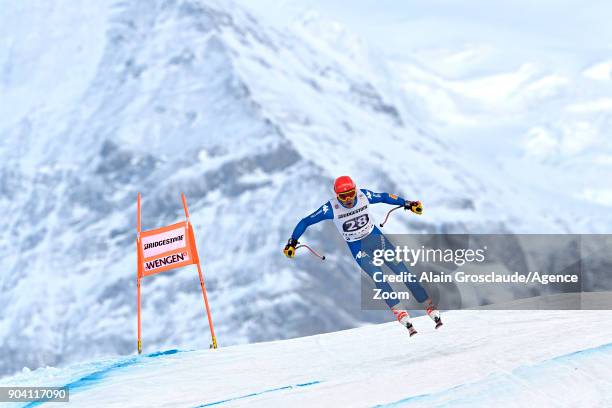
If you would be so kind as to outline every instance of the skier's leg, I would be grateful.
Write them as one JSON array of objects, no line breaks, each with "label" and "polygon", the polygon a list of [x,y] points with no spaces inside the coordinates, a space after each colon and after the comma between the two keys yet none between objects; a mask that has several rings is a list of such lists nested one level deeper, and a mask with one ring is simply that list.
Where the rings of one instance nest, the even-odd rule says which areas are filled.
[{"label": "skier's leg", "polygon": [[410,316],[407,310],[401,309],[401,303],[399,302],[393,307],[391,309],[398,322],[407,328],[410,336],[417,334],[417,332],[410,320]]},{"label": "skier's leg", "polygon": [[355,260],[363,271],[370,277],[381,294],[387,305],[391,310],[398,321],[401,324],[408,329],[410,336],[412,336],[417,333],[410,321],[410,317],[409,313],[401,308],[401,304],[399,300],[393,298],[393,296],[383,296],[386,294],[393,294],[394,291],[387,281],[380,282],[379,280],[374,279],[374,273],[381,272],[380,267],[374,265],[372,262],[373,257],[372,256],[371,251],[362,250],[360,249],[356,251],[352,251],[354,256]]},{"label": "skier's leg", "polygon": [[393,298],[392,294],[395,293],[387,281],[380,282],[379,279],[374,279],[374,273],[381,272],[381,269],[372,264],[370,260],[364,260],[364,258],[356,259],[356,260],[360,267],[372,280],[375,286],[380,292],[379,292],[390,309],[392,309],[399,304],[399,300]]},{"label": "skier's leg", "polygon": [[[440,313],[435,306],[427,292],[419,282],[404,282],[405,285],[410,291],[418,302],[422,304],[428,316],[433,320],[436,325],[435,328],[439,328],[442,324]],[[402,262],[384,262],[395,274],[400,274],[409,271],[406,265]],[[385,247],[390,248],[392,245],[388,239],[383,235],[385,242]]]},{"label": "skier's leg", "polygon": [[[415,281],[416,282],[404,282],[405,285],[410,291],[416,300],[421,304],[431,299],[430,298],[426,290],[420,283]],[[385,262],[385,265],[389,267],[397,276],[403,273],[409,272],[408,267],[402,262],[398,262],[392,261],[390,262]]]}]

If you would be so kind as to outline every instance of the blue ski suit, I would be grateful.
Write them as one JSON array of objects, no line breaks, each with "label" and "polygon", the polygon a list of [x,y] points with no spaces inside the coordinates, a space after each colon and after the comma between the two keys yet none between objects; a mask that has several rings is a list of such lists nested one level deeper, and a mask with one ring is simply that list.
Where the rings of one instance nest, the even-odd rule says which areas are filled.
[{"label": "blue ski suit", "polygon": [[[348,234],[360,224],[365,224],[373,221],[362,210],[365,203],[360,204],[358,200],[367,200],[368,204],[383,203],[393,205],[404,205],[405,201],[402,197],[385,193],[375,193],[366,189],[360,189],[353,205],[350,209],[346,208],[336,199],[330,200],[313,213],[301,220],[294,229],[291,238],[298,240],[308,227],[324,220],[334,220],[338,227],[340,232],[347,231],[344,235],[350,250],[356,262],[372,279],[379,290],[383,293],[393,293],[393,288],[386,282],[376,282],[373,277],[374,272],[382,271],[382,266],[373,265],[374,251],[380,249],[394,249],[393,245],[375,225],[370,226],[371,232],[365,236],[349,241]],[[417,282],[407,282],[406,285],[416,300],[421,303],[427,300],[429,296],[423,287]],[[396,274],[409,271],[403,262],[386,262],[383,264]],[[384,296],[386,304],[392,309],[400,301],[389,296]],[[354,208],[361,208],[352,213],[347,211]],[[339,216],[348,219],[342,223],[343,219],[339,220]],[[356,216],[350,219],[352,215]]]}]

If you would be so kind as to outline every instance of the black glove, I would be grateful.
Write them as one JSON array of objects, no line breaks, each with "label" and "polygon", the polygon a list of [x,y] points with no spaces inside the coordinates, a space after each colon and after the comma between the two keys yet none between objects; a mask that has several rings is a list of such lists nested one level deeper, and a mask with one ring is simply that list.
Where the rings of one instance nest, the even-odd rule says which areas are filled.
[{"label": "black glove", "polygon": [[421,202],[419,201],[410,201],[406,200],[404,203],[404,208],[405,210],[409,210],[418,215],[422,215],[423,211],[423,206]]},{"label": "black glove", "polygon": [[290,238],[287,244],[284,249],[284,253],[288,258],[292,258],[295,256],[296,246],[298,245],[298,241],[296,239]]}]

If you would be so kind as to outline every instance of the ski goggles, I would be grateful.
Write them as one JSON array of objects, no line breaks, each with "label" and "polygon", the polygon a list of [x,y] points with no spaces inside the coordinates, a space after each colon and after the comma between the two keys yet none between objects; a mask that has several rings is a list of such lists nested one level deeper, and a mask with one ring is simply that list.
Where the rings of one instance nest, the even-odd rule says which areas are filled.
[{"label": "ski goggles", "polygon": [[340,201],[344,202],[352,200],[354,200],[356,196],[356,190],[354,189],[352,189],[345,192],[338,193],[337,196]]}]

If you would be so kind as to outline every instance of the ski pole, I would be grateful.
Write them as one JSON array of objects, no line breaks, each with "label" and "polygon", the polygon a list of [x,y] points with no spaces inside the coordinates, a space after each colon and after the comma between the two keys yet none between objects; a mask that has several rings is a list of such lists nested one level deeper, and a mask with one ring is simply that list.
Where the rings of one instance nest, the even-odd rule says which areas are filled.
[{"label": "ski pole", "polygon": [[296,250],[303,247],[307,249],[315,256],[322,260],[322,261],[326,259],[327,258],[323,255],[321,255],[306,244],[301,244],[296,247]]},{"label": "ski pole", "polygon": [[388,211],[385,218],[383,222],[379,224],[381,228],[383,227],[386,222],[387,222],[389,217],[392,212],[396,210],[405,207],[402,205],[400,205]]}]

